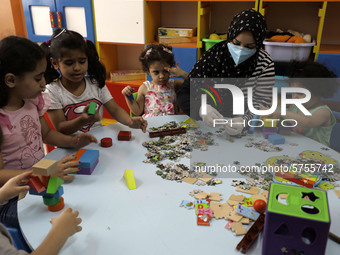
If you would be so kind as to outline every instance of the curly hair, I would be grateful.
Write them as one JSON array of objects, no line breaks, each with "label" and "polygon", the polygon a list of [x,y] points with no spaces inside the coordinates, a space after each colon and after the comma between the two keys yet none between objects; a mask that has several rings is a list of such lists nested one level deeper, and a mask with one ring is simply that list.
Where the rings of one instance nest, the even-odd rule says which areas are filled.
[{"label": "curly hair", "polygon": [[139,58],[140,63],[141,61],[143,71],[148,72],[149,72],[149,68],[152,63],[156,61],[167,63],[171,67],[175,65],[175,62],[174,55],[172,52],[172,47],[161,44],[149,44],[146,49],[142,52]]},{"label": "curly hair", "polygon": [[[65,51],[65,49],[76,50],[80,50],[86,53],[88,60],[88,68],[87,72],[92,82],[97,81],[100,88],[104,87],[106,78],[106,70],[104,65],[99,61],[99,57],[94,43],[89,40],[85,40],[80,34],[74,31],[63,29],[56,29],[51,37],[51,39],[41,44],[41,48],[44,50],[48,63],[50,63],[50,58],[57,59],[62,58]],[[58,71],[53,68],[52,64],[48,64],[45,74],[45,78],[47,83],[51,83],[55,79],[59,78],[60,75]]]},{"label": "curly hair", "polygon": [[306,61],[308,62],[295,62],[292,64],[289,76],[290,78],[290,82],[297,82],[310,91],[312,95],[316,95],[320,97],[327,98],[332,97],[337,90],[339,86],[339,82],[335,73],[329,70],[328,68],[321,64],[316,62]]}]

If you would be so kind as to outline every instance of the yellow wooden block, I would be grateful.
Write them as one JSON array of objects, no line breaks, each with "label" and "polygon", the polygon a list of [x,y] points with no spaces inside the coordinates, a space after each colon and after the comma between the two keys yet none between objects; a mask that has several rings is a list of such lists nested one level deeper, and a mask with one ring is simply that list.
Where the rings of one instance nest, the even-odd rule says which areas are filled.
[{"label": "yellow wooden block", "polygon": [[276,127],[277,125],[277,121],[273,119],[265,119],[263,120],[264,124],[264,127]]},{"label": "yellow wooden block", "polygon": [[136,186],[136,185],[134,176],[133,171],[132,169],[127,169],[124,174],[124,178],[128,186],[128,187],[130,190],[138,188]]}]

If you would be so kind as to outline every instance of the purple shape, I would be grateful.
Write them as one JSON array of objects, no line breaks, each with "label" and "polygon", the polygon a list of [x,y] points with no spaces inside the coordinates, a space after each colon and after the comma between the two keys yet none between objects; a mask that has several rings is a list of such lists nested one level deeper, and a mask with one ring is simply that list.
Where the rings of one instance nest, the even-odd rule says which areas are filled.
[{"label": "purple shape", "polygon": [[262,130],[264,138],[267,139],[269,135],[277,134],[277,131],[276,127],[263,127]]},{"label": "purple shape", "polygon": [[91,175],[94,170],[94,169],[97,165],[99,160],[98,158],[93,165],[92,168],[81,168],[77,173],[77,174],[86,175]]}]

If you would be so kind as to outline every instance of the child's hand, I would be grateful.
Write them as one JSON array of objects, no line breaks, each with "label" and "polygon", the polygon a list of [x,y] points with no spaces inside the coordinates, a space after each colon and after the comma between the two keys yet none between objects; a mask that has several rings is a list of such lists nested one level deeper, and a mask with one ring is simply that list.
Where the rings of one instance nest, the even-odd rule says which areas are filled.
[{"label": "child's hand", "polygon": [[[281,117],[281,110],[277,110],[279,109],[275,110],[272,114],[261,116],[261,119],[280,119]],[[269,108],[264,108],[266,109],[260,109],[262,110],[266,110]]]},{"label": "child's hand", "polygon": [[185,79],[186,77],[187,79],[188,73],[183,70],[179,67],[178,63],[176,61],[176,67],[171,68],[165,67],[164,69],[172,74],[171,75],[170,77],[181,78]]},{"label": "child's hand", "polygon": [[92,142],[96,143],[98,142],[96,138],[90,134],[86,133],[82,133],[84,134],[79,134],[73,137],[71,142],[70,147],[79,148],[83,147],[87,145]]},{"label": "child's hand", "polygon": [[126,97],[128,97],[132,95],[134,91],[134,90],[131,86],[127,86],[122,90],[122,94]]},{"label": "child's hand", "polygon": [[78,161],[70,161],[77,159],[73,156],[66,155],[65,157],[58,161],[58,169],[50,176],[58,177],[63,180],[72,180],[76,177],[74,176],[70,176],[67,174],[77,171],[79,171],[79,168],[77,166],[81,163]]},{"label": "child's hand", "polygon": [[100,121],[99,108],[98,109],[94,115],[88,114],[89,105],[87,105],[84,109],[84,110],[81,116],[82,120],[84,120],[84,122],[89,123],[94,123]]},{"label": "child's hand", "polygon": [[139,129],[140,127],[145,134],[146,130],[148,124],[146,120],[141,117],[132,117],[131,120],[131,124],[127,125],[131,128]]},{"label": "child's hand", "polygon": [[53,226],[54,229],[60,234],[66,235],[67,237],[71,236],[77,232],[80,232],[82,229],[82,227],[78,225],[82,222],[82,218],[78,217],[79,213],[78,211],[72,211],[72,209],[71,208],[67,208],[56,218],[51,219],[50,221]]},{"label": "child's hand", "polygon": [[31,178],[33,171],[28,171],[14,177],[10,179],[1,187],[0,192],[0,202],[1,204],[15,197],[21,192],[27,191],[31,188],[27,185],[28,183],[30,178]]}]

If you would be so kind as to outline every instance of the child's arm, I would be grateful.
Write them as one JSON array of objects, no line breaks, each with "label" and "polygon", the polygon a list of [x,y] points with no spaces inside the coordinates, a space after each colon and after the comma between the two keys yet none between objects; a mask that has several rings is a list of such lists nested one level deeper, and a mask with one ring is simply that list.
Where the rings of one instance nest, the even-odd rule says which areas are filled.
[{"label": "child's arm", "polygon": [[77,136],[71,136],[65,135],[55,130],[50,129],[44,116],[40,117],[41,127],[42,138],[44,143],[51,145],[62,147],[79,148],[87,145],[92,142],[93,142],[97,143],[97,139],[93,136],[90,134],[85,133],[76,135]]},{"label": "child's arm", "polygon": [[76,132],[81,129],[81,128],[87,124],[93,123],[99,121],[100,121],[100,117],[98,111],[94,115],[90,115],[87,113],[89,106],[90,105],[86,106],[82,114],[78,117],[74,119],[70,120],[66,120],[65,117],[64,113],[62,109],[52,110],[48,110],[47,112],[50,119],[54,126],[55,126],[56,130],[64,134],[72,134]]},{"label": "child's arm", "polygon": [[295,127],[302,128],[313,128],[321,126],[329,126],[331,122],[331,112],[327,109],[319,109],[310,116],[305,116],[302,112],[296,113],[289,111],[287,111],[285,116],[281,115],[281,110],[275,110],[275,112],[267,117],[267,118],[276,119],[282,118],[287,119],[293,119],[297,121],[297,126]]},{"label": "child's arm", "polygon": [[147,89],[146,87],[143,83],[138,90],[137,99],[135,100],[128,98],[132,93],[132,89],[130,86],[126,86],[122,91],[122,93],[125,97],[126,102],[129,108],[134,115],[139,116],[143,114],[144,110],[145,98],[145,96]]},{"label": "child's arm", "polygon": [[135,117],[131,118],[127,112],[123,109],[112,99],[111,100],[107,102],[104,106],[113,118],[117,120],[119,122],[130,127],[131,128],[141,129],[145,134],[147,125],[147,121],[145,120],[141,117]]},{"label": "child's arm", "polygon": [[180,68],[177,62],[176,63],[176,67],[170,68],[166,68],[164,69],[171,73],[171,77],[180,78],[182,78],[183,80],[179,80],[179,79],[174,80],[174,88],[176,92],[176,94],[180,87],[184,82],[184,79],[186,79],[188,77],[188,73]]},{"label": "child's arm", "polygon": [[51,220],[52,227],[48,234],[44,240],[38,248],[30,254],[39,255],[46,254],[53,255],[57,255],[69,237],[78,232],[82,230],[82,226],[79,226],[82,220],[77,216],[79,215],[78,211],[74,211],[70,208],[66,208],[57,218]]}]

